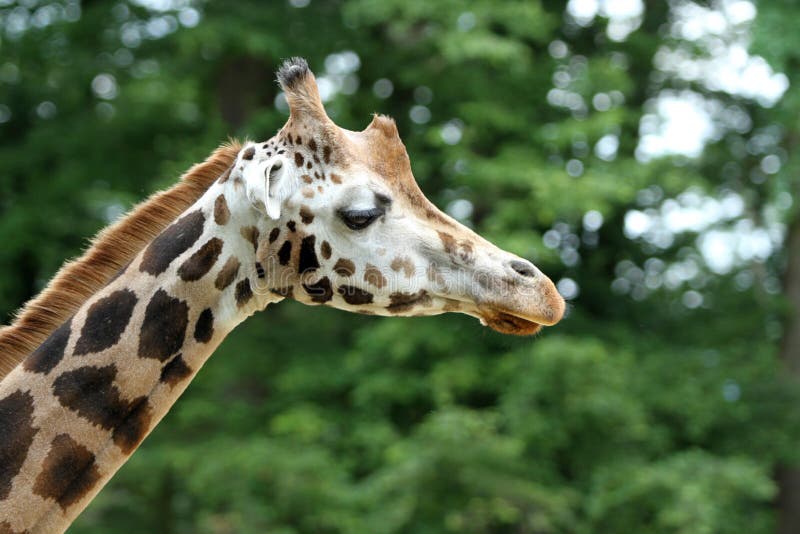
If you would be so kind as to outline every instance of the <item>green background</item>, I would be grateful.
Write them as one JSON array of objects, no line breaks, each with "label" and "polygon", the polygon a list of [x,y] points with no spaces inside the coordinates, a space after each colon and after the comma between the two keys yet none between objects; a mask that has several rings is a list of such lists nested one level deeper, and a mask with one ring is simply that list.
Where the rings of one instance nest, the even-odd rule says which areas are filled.
[{"label": "green background", "polygon": [[[740,37],[789,79],[790,88],[776,103],[730,91],[659,67],[658,50],[680,49],[694,62],[708,58],[717,45],[673,31],[684,5],[725,13],[725,2],[647,2],[632,32],[614,41],[610,17],[579,21],[557,1],[351,0],[196,2],[1,2],[0,19],[0,321],[10,322],[15,309],[40,290],[64,260],[79,253],[91,235],[149,193],[164,188],[228,137],[268,139],[285,121],[273,73],[283,58],[299,55],[334,89],[326,108],[340,127],[361,130],[375,111],[395,116],[422,190],[442,209],[472,203],[466,222],[499,246],[532,260],[571,297],[568,319],[534,338],[503,337],[460,315],[407,319],[371,318],[286,302],[253,317],[229,336],[167,417],[73,526],[70,532],[515,532],[654,532],[687,533],[772,532],[776,524],[776,468],[797,463],[800,394],[779,360],[789,303],[781,294],[782,272],[793,259],[779,243],[796,213],[792,192],[797,186],[800,93],[792,86],[800,52],[799,9],[791,2],[760,3],[756,18],[712,37],[724,45]],[[638,152],[643,116],[653,113],[655,96],[669,90],[715,102],[714,133],[700,157],[668,156],[645,161]],[[651,214],[688,191],[700,198],[741,197],[741,213],[660,239],[626,234],[626,218],[633,209]],[[706,232],[747,227],[777,230],[779,244],[763,257],[736,261],[724,274],[708,266],[698,245]],[[597,151],[604,135],[619,140],[616,152]]]}]

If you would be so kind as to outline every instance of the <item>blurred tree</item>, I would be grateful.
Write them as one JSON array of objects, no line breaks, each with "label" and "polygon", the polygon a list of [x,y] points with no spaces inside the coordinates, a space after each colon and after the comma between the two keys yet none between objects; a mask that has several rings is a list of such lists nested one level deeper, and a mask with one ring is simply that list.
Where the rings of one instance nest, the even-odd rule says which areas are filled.
[{"label": "blurred tree", "polygon": [[[783,272],[783,286],[787,310],[780,349],[780,357],[795,380],[800,380],[800,210],[794,202],[789,202],[787,219],[788,225],[783,252],[778,259],[780,268]],[[794,33],[786,33],[788,18],[800,15],[800,10],[793,2],[778,2],[762,8],[754,30],[754,49],[761,53],[779,70],[786,73],[791,86],[796,87],[800,82],[797,72],[800,55]],[[797,153],[800,148],[800,125],[797,118],[800,114],[800,101],[796,90],[786,95],[767,118],[777,130],[776,148],[782,155],[783,162],[780,172],[776,177],[777,186],[773,190],[773,196],[784,194],[791,199],[800,199],[800,158]],[[787,534],[800,531],[800,458],[795,452],[790,460],[779,467],[777,477],[780,484],[778,533]]]},{"label": "blurred tree", "polygon": [[[790,361],[792,322],[782,329],[787,303],[780,295],[779,275],[800,255],[779,243],[798,234],[782,226],[791,218],[798,91],[782,87],[779,72],[792,73],[797,49],[790,37],[796,8],[787,2],[762,3],[753,26],[756,50],[771,61],[775,72],[746,51],[755,9],[749,2],[600,2],[367,0],[263,2],[120,1],[100,2],[0,1],[0,236],[0,307],[6,316],[42,287],[64,258],[79,252],[84,239],[150,191],[167,185],[229,135],[266,139],[284,122],[286,109],[271,76],[281,57],[305,55],[317,74],[331,115],[343,128],[362,129],[376,110],[396,117],[420,184],[432,200],[503,247],[534,260],[573,301],[570,318],[534,340],[505,338],[481,328],[470,318],[376,319],[285,303],[253,318],[227,340],[173,411],[73,527],[73,532],[715,532],[771,532],[775,525],[773,467],[798,463],[798,385],[781,377],[779,342]],[[720,68],[729,64],[762,66],[763,91],[732,82]],[[707,118],[678,136],[683,153],[664,148],[671,120],[688,110]]]}]

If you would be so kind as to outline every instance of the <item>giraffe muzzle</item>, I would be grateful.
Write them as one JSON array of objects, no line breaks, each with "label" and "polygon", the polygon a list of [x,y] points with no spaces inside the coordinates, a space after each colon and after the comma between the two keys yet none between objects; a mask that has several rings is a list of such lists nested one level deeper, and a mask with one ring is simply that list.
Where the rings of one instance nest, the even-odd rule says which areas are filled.
[{"label": "giraffe muzzle", "polygon": [[556,325],[563,317],[567,306],[552,281],[530,262],[517,258],[506,263],[507,270],[514,273],[508,276],[494,278],[495,283],[488,284],[476,299],[477,313],[483,324],[501,333],[517,335],[533,335],[540,331],[541,327]]}]

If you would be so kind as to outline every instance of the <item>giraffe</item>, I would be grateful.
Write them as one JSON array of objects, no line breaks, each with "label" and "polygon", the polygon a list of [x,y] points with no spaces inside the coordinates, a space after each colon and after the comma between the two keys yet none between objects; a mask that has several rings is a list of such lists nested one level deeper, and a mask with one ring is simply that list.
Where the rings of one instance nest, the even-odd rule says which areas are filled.
[{"label": "giraffe", "polygon": [[485,325],[502,333],[528,335],[561,320],[566,305],[551,281],[530,262],[500,249],[437,209],[422,193],[413,177],[407,153],[392,119],[377,114],[365,130],[358,132],[338,128],[325,113],[313,74],[304,59],[293,58],[284,63],[276,75],[290,107],[289,121],[268,141],[226,144],[193,168],[171,189],[153,196],[98,236],[83,257],[64,266],[44,291],[24,307],[12,325],[0,330],[0,532],[63,532],[155,427],[225,336],[249,315],[287,298],[311,305],[326,305],[358,313],[388,316],[411,316],[458,312],[475,316]]}]

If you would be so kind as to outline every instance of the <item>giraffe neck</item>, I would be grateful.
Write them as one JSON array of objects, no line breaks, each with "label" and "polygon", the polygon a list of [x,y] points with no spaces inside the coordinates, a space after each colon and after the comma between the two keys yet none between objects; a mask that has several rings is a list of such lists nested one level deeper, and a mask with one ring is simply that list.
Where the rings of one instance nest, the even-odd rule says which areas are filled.
[{"label": "giraffe neck", "polygon": [[262,266],[256,266],[256,244],[272,230],[247,202],[240,181],[222,178],[202,198],[145,248],[120,274],[88,301],[0,383],[0,532],[33,531],[47,532],[64,531],[166,413],[224,337],[250,314],[282,298],[258,289],[267,287]]}]

